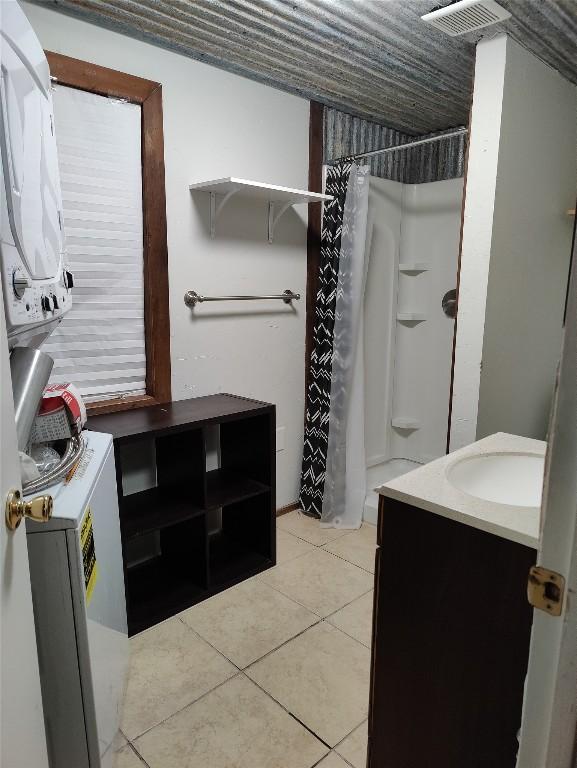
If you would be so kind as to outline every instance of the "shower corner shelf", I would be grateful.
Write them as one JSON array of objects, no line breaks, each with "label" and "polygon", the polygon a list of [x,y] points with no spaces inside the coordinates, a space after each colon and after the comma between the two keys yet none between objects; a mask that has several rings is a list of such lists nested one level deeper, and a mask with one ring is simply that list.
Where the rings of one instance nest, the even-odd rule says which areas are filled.
[{"label": "shower corner shelf", "polygon": [[414,431],[420,429],[420,421],[416,419],[412,418],[397,417],[392,419],[391,422],[392,427],[397,429],[408,430]]},{"label": "shower corner shelf", "polygon": [[201,191],[208,192],[210,196],[210,236],[214,239],[216,222],[227,202],[236,194],[253,199],[268,201],[268,241],[272,244],[276,225],[285,212],[292,206],[298,204],[321,202],[331,200],[332,196],[306,190],[296,189],[233,177],[228,177],[220,179],[189,184],[190,192]]},{"label": "shower corner shelf", "polygon": [[414,262],[412,263],[399,263],[399,272],[406,273],[415,273],[424,272],[429,270],[429,264],[422,262]]},{"label": "shower corner shelf", "polygon": [[427,320],[426,314],[417,312],[402,312],[397,314],[397,321],[402,322],[416,322],[414,323],[422,322]]}]

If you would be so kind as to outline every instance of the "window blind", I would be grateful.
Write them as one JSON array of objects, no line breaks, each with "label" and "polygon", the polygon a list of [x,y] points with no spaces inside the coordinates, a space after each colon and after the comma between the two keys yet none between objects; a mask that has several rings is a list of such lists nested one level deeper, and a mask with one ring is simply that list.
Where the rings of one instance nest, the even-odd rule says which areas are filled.
[{"label": "window blind", "polygon": [[67,259],[74,276],[73,307],[42,348],[55,360],[51,383],[73,382],[87,401],[144,393],[146,369],[143,282],[143,236],[141,142],[141,106],[58,85],[54,90],[55,125],[61,178]]}]

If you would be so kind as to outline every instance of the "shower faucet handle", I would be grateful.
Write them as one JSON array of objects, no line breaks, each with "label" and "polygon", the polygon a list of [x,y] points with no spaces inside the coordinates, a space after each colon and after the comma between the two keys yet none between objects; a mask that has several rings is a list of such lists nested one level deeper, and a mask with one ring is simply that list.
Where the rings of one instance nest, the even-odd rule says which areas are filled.
[{"label": "shower faucet handle", "polygon": [[456,318],[457,310],[457,293],[456,289],[451,289],[443,296],[441,304],[443,311],[448,318],[454,319]]}]

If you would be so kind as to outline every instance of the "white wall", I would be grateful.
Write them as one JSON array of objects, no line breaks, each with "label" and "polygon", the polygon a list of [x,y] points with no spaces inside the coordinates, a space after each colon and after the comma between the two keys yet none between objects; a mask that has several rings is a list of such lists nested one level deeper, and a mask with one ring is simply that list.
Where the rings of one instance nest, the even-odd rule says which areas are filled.
[{"label": "white wall", "polygon": [[[266,242],[267,205],[231,200],[217,224],[217,237],[212,241],[208,234],[208,195],[200,193],[190,196],[189,183],[231,175],[306,189],[308,176],[308,102],[153,46],[37,6],[22,4],[44,48],[162,83],[163,95],[171,326],[172,390],[174,400],[225,391],[273,402],[277,407],[277,425],[285,427],[285,450],[277,454],[277,503],[279,507],[297,500],[303,429],[306,260],[306,207],[288,212],[278,225],[273,245]],[[193,314],[182,304],[185,290],[192,289],[205,294],[279,293],[288,287],[304,296],[292,309],[281,303],[201,305]]]},{"label": "white wall", "polygon": [[546,432],[556,367],[560,352],[563,314],[573,221],[565,213],[574,206],[577,183],[577,88],[504,35],[479,43],[477,50],[461,266],[461,276],[451,442],[452,450],[499,430],[544,439]]},{"label": "white wall", "polygon": [[477,45],[474,88],[469,139],[468,162],[461,259],[451,425],[450,449],[454,450],[475,441],[486,302],[497,170],[506,55],[506,38],[501,36],[491,40],[483,41]]}]

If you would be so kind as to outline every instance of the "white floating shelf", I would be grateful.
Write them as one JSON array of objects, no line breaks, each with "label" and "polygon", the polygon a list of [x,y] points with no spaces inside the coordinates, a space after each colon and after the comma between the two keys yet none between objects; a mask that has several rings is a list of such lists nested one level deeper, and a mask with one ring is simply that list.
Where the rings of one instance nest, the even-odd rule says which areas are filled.
[{"label": "white floating shelf", "polygon": [[410,418],[397,417],[391,420],[391,424],[393,428],[407,430],[418,430],[420,427],[420,421]]},{"label": "white floating shelf", "polygon": [[425,314],[416,312],[403,312],[397,314],[397,321],[402,322],[422,322],[428,319]]},{"label": "white floating shelf", "polygon": [[194,183],[189,186],[191,191],[204,191],[210,193],[210,235],[214,238],[216,222],[226,204],[232,196],[238,194],[245,197],[268,202],[268,240],[272,243],[276,224],[283,214],[293,205],[319,202],[331,200],[332,196],[307,190],[295,189],[233,177],[227,177],[220,179]]},{"label": "white floating shelf", "polygon": [[398,268],[400,272],[408,273],[415,272],[413,273],[429,271],[429,267],[427,263],[419,262],[415,262],[413,263],[400,263]]}]

